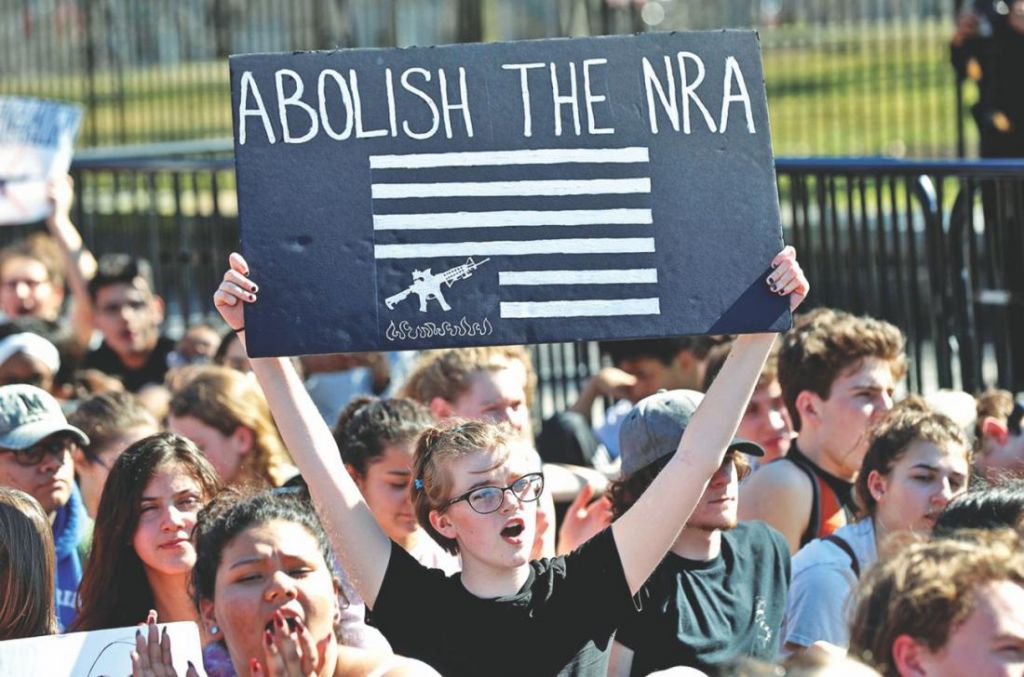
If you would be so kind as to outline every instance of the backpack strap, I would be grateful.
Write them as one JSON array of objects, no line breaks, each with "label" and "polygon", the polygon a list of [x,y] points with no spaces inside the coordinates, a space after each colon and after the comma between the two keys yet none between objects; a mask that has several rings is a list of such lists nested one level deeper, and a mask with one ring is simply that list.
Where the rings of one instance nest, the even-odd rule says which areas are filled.
[{"label": "backpack strap", "polygon": [[833,543],[835,545],[848,555],[851,560],[851,568],[854,573],[855,577],[859,579],[860,573],[860,568],[858,559],[851,545],[844,539],[834,534],[832,534],[825,537],[823,540]]}]

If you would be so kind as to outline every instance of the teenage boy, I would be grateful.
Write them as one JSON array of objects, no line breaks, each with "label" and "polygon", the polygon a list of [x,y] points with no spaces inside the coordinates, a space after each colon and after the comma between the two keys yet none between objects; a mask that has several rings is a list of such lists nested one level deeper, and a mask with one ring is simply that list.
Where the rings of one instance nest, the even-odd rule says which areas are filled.
[{"label": "teenage boy", "polygon": [[[776,633],[784,615],[790,569],[788,545],[780,533],[760,521],[737,523],[737,504],[740,480],[751,470],[745,455],[761,457],[765,452],[758,444],[734,438],[725,457],[669,551],[642,589],[640,613],[622,623],[617,633],[611,661],[610,675],[642,675],[680,665],[712,672],[744,656],[774,662],[779,643]],[[639,499],[668,462],[704,396],[694,391],[679,390],[658,393],[640,401],[625,419],[621,428],[622,478],[612,486],[612,505],[616,516],[622,515]]]},{"label": "teenage boy", "polygon": [[1007,676],[1024,674],[1024,553],[1019,535],[1008,530],[977,532],[968,539],[943,539],[911,545],[870,570],[860,584],[852,620],[850,655],[863,660],[884,675],[894,677]]},{"label": "teenage boy", "polygon": [[895,385],[905,374],[904,338],[899,330],[888,322],[829,309],[818,309],[799,319],[793,329],[784,336],[778,359],[778,376],[785,402],[798,437],[784,458],[760,468],[744,485],[739,512],[740,520],[761,519],[780,531],[789,544],[791,554],[812,539],[825,537],[849,522],[854,514],[853,485],[867,449],[868,429],[892,408]]},{"label": "teenage boy", "polygon": [[87,355],[83,367],[98,370],[121,379],[126,389],[136,393],[148,384],[162,384],[168,368],[168,357],[175,347],[175,341],[160,335],[160,327],[164,317],[164,305],[162,299],[153,293],[154,285],[151,267],[145,259],[132,257],[125,254],[103,255],[99,261],[97,273],[89,283],[95,327],[103,334],[103,343]]},{"label": "teenage boy", "polygon": [[[462,555],[461,574],[449,577],[421,565],[386,537],[342,464],[334,438],[310,400],[291,364],[285,359],[254,359],[253,366],[285,441],[304,476],[337,555],[396,652],[425,660],[446,675],[511,674],[606,675],[608,651],[616,628],[632,613],[634,596],[667,553],[726,455],[744,408],[774,340],[774,335],[740,336],[718,379],[687,426],[675,452],[638,502],[608,528],[566,556],[530,562],[529,556],[536,524],[536,503],[544,484],[500,427],[481,423],[465,423],[427,430],[419,439],[414,466],[414,501],[419,522],[444,546]],[[226,323],[237,331],[243,330],[243,304],[257,302],[257,292],[244,259],[235,254],[214,299]],[[774,259],[769,285],[798,306],[809,287],[789,246]],[[443,609],[444,614],[433,622],[424,622],[424,611]],[[490,438],[494,443],[472,441],[473,437]]]},{"label": "teenage boy", "polygon": [[89,440],[79,429],[68,424],[57,401],[48,393],[34,386],[19,384],[0,387],[0,485],[18,489],[33,496],[48,515],[52,525],[56,557],[56,611],[61,628],[68,628],[75,618],[77,592],[82,574],[82,565],[90,540],[92,526],[74,482],[74,466],[72,455],[77,445],[87,445]]}]

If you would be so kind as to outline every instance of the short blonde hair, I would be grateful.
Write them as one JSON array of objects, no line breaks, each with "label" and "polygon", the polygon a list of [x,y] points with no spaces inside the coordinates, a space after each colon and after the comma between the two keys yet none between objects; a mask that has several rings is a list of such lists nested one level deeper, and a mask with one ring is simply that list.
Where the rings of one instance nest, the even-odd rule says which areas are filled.
[{"label": "short blonde hair", "polygon": [[449,468],[452,461],[473,454],[485,451],[497,453],[494,468],[504,463],[517,451],[517,440],[515,433],[506,427],[484,422],[453,419],[441,425],[428,428],[418,437],[413,464],[414,483],[412,491],[413,506],[419,523],[436,542],[449,553],[458,554],[458,542],[441,534],[430,524],[430,513],[435,510],[441,510],[452,497],[453,479]]},{"label": "short blonde hair", "polygon": [[475,373],[482,371],[497,371],[517,362],[523,365],[527,379],[525,390],[527,406],[531,406],[536,385],[536,377],[529,354],[523,346],[496,346],[446,349],[424,352],[402,389],[401,395],[428,405],[437,396],[448,402],[453,402],[469,388],[469,379]]}]

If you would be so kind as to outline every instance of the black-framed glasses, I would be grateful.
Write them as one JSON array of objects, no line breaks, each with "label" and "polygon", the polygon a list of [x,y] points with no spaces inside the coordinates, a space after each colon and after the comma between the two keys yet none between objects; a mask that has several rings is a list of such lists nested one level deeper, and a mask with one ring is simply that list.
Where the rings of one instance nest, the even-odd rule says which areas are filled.
[{"label": "black-framed glasses", "polygon": [[11,453],[16,463],[24,467],[29,467],[37,465],[48,455],[62,460],[66,454],[72,452],[76,443],[73,437],[67,436],[61,436],[44,440],[28,448],[19,450],[13,449],[0,449],[0,453]]},{"label": "black-framed glasses", "polygon": [[532,502],[538,500],[543,491],[544,483],[543,474],[538,472],[524,475],[506,487],[486,486],[475,488],[447,502],[443,507],[443,510],[461,501],[466,501],[473,510],[480,514],[487,514],[492,513],[500,509],[504,502],[506,492],[511,491],[514,496],[524,502]]}]

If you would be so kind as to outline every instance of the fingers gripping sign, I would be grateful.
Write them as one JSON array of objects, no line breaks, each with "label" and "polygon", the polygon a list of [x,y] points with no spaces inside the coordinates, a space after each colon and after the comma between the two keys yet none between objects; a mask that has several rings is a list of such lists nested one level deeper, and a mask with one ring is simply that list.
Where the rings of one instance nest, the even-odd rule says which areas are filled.
[{"label": "fingers gripping sign", "polygon": [[215,306],[228,326],[237,333],[244,329],[244,318],[243,303],[253,303],[257,301],[258,287],[253,281],[248,278],[249,268],[244,258],[238,253],[232,253],[229,258],[229,268],[225,273],[223,279],[214,295]]},{"label": "fingers gripping sign", "polygon": [[766,278],[766,283],[773,292],[781,296],[790,296],[790,310],[795,311],[806,297],[810,290],[810,285],[803,271],[796,258],[796,250],[791,246],[786,246],[772,261],[773,272]]}]

